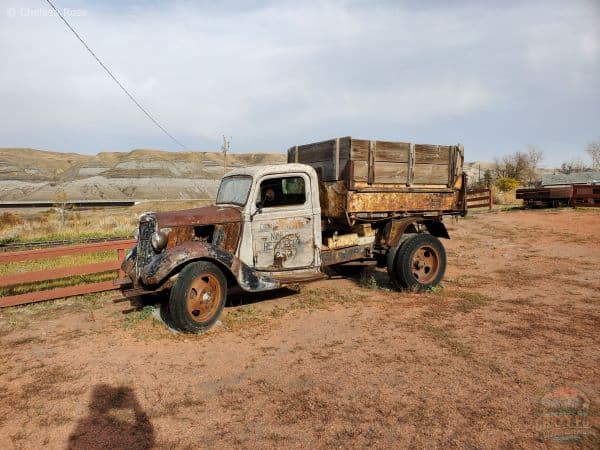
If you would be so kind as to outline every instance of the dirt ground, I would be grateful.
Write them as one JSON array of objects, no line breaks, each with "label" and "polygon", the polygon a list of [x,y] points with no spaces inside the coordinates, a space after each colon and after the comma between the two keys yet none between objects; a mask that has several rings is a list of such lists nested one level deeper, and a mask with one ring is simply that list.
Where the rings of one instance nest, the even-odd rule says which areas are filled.
[{"label": "dirt ground", "polygon": [[[375,272],[376,283],[361,283],[358,270],[348,270],[341,277],[261,296],[234,296],[219,326],[202,336],[175,335],[165,329],[149,308],[133,309],[129,302],[113,302],[114,294],[0,310],[0,448],[200,448],[204,447],[281,448],[366,448],[557,448],[598,447],[600,393],[600,212],[567,209],[486,213],[447,223],[452,239],[444,243],[448,251],[448,267],[443,288],[421,294],[390,291],[384,272]],[[553,406],[542,402],[553,392],[588,399],[577,407],[586,411],[588,423],[577,432],[584,438],[564,444],[543,438],[543,417]],[[561,418],[573,411],[560,410]]]}]

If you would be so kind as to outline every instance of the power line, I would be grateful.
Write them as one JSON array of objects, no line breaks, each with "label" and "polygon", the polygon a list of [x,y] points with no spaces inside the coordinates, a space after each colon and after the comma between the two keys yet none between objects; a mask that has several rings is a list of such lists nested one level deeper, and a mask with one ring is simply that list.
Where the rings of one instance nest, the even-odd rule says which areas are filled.
[{"label": "power line", "polygon": [[149,113],[118,80],[107,67],[92,50],[68,22],[55,6],[50,0],[45,0],[57,14],[76,37],[99,64],[130,99],[150,120],[172,140],[184,149],[189,149],[171,134],[156,120]]}]

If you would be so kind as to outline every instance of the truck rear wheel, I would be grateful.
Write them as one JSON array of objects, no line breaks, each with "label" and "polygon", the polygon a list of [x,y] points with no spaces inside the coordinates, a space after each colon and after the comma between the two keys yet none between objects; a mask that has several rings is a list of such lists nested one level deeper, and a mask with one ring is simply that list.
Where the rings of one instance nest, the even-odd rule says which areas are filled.
[{"label": "truck rear wheel", "polygon": [[176,282],[171,291],[169,302],[169,312],[172,323],[179,330],[191,333],[199,333],[208,329],[216,323],[224,307],[227,294],[227,285],[225,277],[219,268],[212,263],[206,261],[192,262],[184,268],[179,275]]},{"label": "truck rear wheel", "polygon": [[393,269],[394,279],[402,288],[419,291],[427,289],[437,285],[441,282],[445,273],[446,265],[446,255],[445,250],[438,238],[426,233],[409,235],[399,248],[395,257],[395,261]]}]

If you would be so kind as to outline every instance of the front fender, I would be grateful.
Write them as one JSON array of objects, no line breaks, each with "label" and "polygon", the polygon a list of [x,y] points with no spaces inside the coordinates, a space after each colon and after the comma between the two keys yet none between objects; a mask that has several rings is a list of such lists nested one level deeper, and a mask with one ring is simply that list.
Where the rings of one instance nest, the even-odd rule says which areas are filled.
[{"label": "front fender", "polygon": [[272,279],[259,274],[230,253],[220,248],[201,241],[189,241],[165,250],[154,258],[150,262],[140,273],[140,278],[143,284],[149,286],[159,285],[178,271],[189,262],[196,260],[206,260],[216,262],[218,266],[226,268],[236,280],[240,287],[244,290],[252,292],[275,289],[280,287],[280,283]]}]

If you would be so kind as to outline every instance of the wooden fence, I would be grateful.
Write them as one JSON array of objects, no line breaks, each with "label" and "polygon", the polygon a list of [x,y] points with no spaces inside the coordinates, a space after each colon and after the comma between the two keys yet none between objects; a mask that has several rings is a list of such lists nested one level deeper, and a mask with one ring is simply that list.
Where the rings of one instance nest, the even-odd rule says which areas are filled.
[{"label": "wooden fence", "polygon": [[486,189],[475,189],[467,191],[467,205],[468,209],[477,208],[488,208],[491,210],[493,206],[493,196],[490,188]]},{"label": "wooden fence", "polygon": [[[111,271],[120,271],[120,266],[126,251],[135,244],[136,240],[120,240],[114,241],[65,246],[34,250],[30,250],[0,253],[0,264],[23,261],[28,261],[65,256],[74,256],[83,254],[110,251],[115,251],[115,259],[108,261],[77,266],[62,267],[31,272],[10,274],[0,276],[0,287],[5,287],[58,279],[81,275],[86,275]],[[103,281],[31,292],[22,294],[0,297],[0,307],[11,306],[97,292],[113,290],[118,288],[112,280]]]}]

